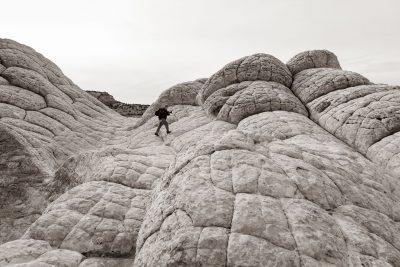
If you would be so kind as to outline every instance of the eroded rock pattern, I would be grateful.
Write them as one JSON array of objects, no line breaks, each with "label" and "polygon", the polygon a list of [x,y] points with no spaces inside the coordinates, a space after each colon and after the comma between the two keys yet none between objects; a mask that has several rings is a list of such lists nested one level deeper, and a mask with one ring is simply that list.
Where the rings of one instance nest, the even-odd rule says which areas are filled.
[{"label": "eroded rock pattern", "polygon": [[164,91],[154,103],[146,110],[141,118],[136,125],[136,127],[140,126],[152,117],[153,117],[155,112],[160,108],[166,105],[170,106],[175,105],[196,105],[196,98],[199,91],[205,82],[204,79],[199,79],[194,81],[181,83],[174,86]]},{"label": "eroded rock pattern", "polygon": [[[231,62],[209,78],[179,84],[165,91],[140,119],[125,118],[110,109],[72,83],[54,64],[30,48],[10,40],[0,39],[0,242],[0,266],[75,266],[79,267],[176,266],[400,266],[400,180],[398,98],[399,87],[373,84],[361,75],[341,69],[336,55],[324,50],[302,52],[286,64],[269,55],[257,54]],[[172,114],[168,119],[173,134],[161,132],[160,137],[153,135],[159,121],[153,116],[156,109],[167,103]]]},{"label": "eroded rock pattern", "polygon": [[239,83],[245,81],[268,81],[280,83],[287,87],[290,87],[292,82],[292,77],[289,70],[279,59],[267,54],[256,54],[239,59],[230,63],[213,75],[207,80],[199,93],[199,102],[202,103],[212,94],[216,91],[232,84]]},{"label": "eroded rock pattern", "polygon": [[78,267],[84,257],[80,253],[70,250],[54,249],[45,241],[29,239],[25,240],[16,240],[0,245],[0,266],[23,267],[35,267],[39,266],[54,267],[62,266],[69,267]]},{"label": "eroded rock pattern", "polygon": [[325,50],[314,50],[310,51],[306,51],[298,54],[294,57],[288,61],[287,65],[293,76],[300,72],[307,69],[320,68],[330,68],[341,69],[339,62],[335,54],[329,51]]},{"label": "eroded rock pattern", "polygon": [[400,128],[399,120],[400,86],[375,85],[366,78],[356,73],[330,68],[323,67],[303,70],[295,75],[292,87],[293,91],[307,107],[310,113],[310,118],[316,122],[325,129],[367,157],[398,177],[399,173],[399,161],[393,159],[400,151],[398,147],[399,140],[397,133]]},{"label": "eroded rock pattern", "polygon": [[215,115],[218,119],[234,123],[237,123],[248,116],[268,111],[285,110],[299,113],[307,116],[307,112],[303,105],[293,94],[290,89],[278,83],[273,82],[255,81],[247,81],[237,84],[233,84],[223,89],[217,91],[210,95],[204,103],[204,107],[208,114]]},{"label": "eroded rock pattern", "polygon": [[78,251],[87,255],[106,255],[119,256],[130,255],[135,250],[136,238],[143,218],[148,197],[148,190],[133,189],[128,187],[113,183],[99,181],[85,183],[68,191],[52,203],[47,208],[42,216],[33,223],[22,238],[28,238],[48,241],[51,246]]},{"label": "eroded rock pattern", "polygon": [[[284,111],[257,114],[241,121],[235,130],[242,133],[241,138],[230,138],[232,144],[219,147],[220,140],[215,140],[215,147],[206,155],[197,156],[181,169],[170,169],[153,195],[154,199],[149,207],[139,234],[136,262],[137,266],[168,266],[172,264],[191,266],[198,264],[220,266],[308,266],[320,265],[346,266],[357,261],[365,262],[362,249],[355,250],[352,258],[348,258],[347,238],[358,238],[353,228],[342,227],[336,221],[336,216],[357,217],[341,211],[345,208],[354,212],[359,210],[387,218],[388,224],[395,226],[399,216],[398,181],[392,176],[379,177],[384,172],[368,160],[319,127],[304,116]],[[381,237],[377,232],[364,229],[366,217],[358,217],[353,226]],[[376,252],[380,250],[374,240],[366,239],[361,241],[366,246],[372,246]],[[393,260],[398,266],[399,251],[394,250]],[[391,238],[380,241],[391,247]],[[377,259],[386,257],[382,253]]]}]

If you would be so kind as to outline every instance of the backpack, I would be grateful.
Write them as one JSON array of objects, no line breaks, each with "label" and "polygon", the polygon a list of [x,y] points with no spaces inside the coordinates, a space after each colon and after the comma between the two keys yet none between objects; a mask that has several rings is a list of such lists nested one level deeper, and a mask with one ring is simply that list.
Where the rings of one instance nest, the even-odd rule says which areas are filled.
[{"label": "backpack", "polygon": [[155,113],[156,116],[159,116],[159,111],[158,109]]}]

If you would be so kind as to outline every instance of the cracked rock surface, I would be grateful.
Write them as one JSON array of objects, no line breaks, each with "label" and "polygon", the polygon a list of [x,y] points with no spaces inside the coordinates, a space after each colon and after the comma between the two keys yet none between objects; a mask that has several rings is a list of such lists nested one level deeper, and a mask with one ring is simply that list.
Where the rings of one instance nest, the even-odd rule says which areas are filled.
[{"label": "cracked rock surface", "polygon": [[228,64],[209,78],[199,92],[199,102],[202,103],[213,93],[218,90],[233,84],[245,81],[268,81],[280,83],[287,87],[290,87],[292,82],[292,77],[290,72],[286,65],[276,58],[270,55],[260,53],[238,59]]},{"label": "cracked rock surface", "polygon": [[340,64],[335,54],[327,50],[314,50],[310,51],[306,51],[298,54],[288,61],[286,65],[287,65],[293,76],[300,72],[307,69],[320,68],[326,68],[341,69]]},{"label": "cracked rock surface", "polygon": [[336,137],[345,142],[359,152],[397,177],[400,175],[400,163],[397,159],[400,152],[398,131],[400,130],[400,86],[376,85],[357,73],[324,67],[303,70],[294,76],[292,91],[306,106],[310,114],[310,118]]},{"label": "cracked rock surface", "polygon": [[[267,54],[256,54],[231,62],[209,78],[178,84],[163,92],[140,119],[122,117],[82,90],[64,75],[56,65],[31,48],[10,40],[0,39],[0,266],[126,267],[155,266],[400,266],[400,155],[399,87],[374,84],[361,75],[341,69],[336,56],[327,50],[306,51],[296,56],[286,64]],[[153,135],[159,121],[154,115],[155,110],[167,103],[172,113],[168,118],[172,133],[167,135],[163,128],[158,136]]]},{"label": "cracked rock surface", "polygon": [[246,81],[238,84],[234,84],[215,92],[208,98],[204,104],[204,107],[208,114],[215,115],[218,119],[234,123],[237,123],[246,117],[255,114],[268,111],[283,110],[296,112],[307,116],[307,112],[303,105],[293,94],[290,89],[278,83],[272,82],[257,81],[253,82]]},{"label": "cracked rock surface", "polygon": [[33,223],[28,229],[22,238],[44,240],[48,241],[51,246],[65,249],[76,250],[87,255],[103,255],[122,256],[132,254],[135,248],[136,239],[144,214],[149,192],[148,190],[135,189],[118,184],[101,181],[88,182],[75,187],[65,193],[49,205],[40,218]]}]

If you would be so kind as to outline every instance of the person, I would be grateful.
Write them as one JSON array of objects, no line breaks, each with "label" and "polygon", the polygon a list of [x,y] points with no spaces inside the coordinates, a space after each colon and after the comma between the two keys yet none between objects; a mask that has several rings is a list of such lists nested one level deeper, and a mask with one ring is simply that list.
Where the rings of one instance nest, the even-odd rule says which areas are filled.
[{"label": "person", "polygon": [[169,131],[169,126],[167,120],[166,120],[168,115],[169,115],[173,112],[167,111],[168,105],[164,105],[164,107],[162,107],[155,112],[155,115],[158,116],[159,120],[159,124],[157,129],[155,133],[155,135],[159,136],[159,131],[162,126],[163,125],[164,125],[167,131],[167,134],[171,133],[171,131]]}]

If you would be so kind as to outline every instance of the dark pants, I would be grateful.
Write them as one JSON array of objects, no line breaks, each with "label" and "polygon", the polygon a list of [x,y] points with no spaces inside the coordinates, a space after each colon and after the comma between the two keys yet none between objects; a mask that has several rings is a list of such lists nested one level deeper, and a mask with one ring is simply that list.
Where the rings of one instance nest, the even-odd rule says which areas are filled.
[{"label": "dark pants", "polygon": [[166,119],[161,119],[160,118],[159,123],[156,133],[158,134],[159,131],[163,124],[164,126],[165,124],[165,127],[168,133],[169,131],[169,127],[168,123]]}]

